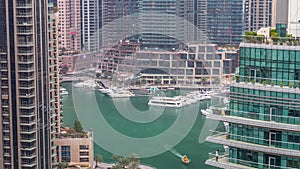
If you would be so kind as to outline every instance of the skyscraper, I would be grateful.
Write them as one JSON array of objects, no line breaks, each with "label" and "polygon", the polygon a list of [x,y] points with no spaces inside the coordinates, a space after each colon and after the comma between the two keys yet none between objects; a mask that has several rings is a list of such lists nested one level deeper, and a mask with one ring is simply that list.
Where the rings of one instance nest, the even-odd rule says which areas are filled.
[{"label": "skyscraper", "polygon": [[276,17],[276,6],[277,0],[246,0],[245,3],[245,27],[247,31],[256,31],[263,27],[275,27]]},{"label": "skyscraper", "polygon": [[230,91],[230,103],[229,110],[214,107],[212,113],[206,117],[213,119],[220,120],[229,123],[229,129],[224,132],[216,132],[207,138],[207,141],[228,146],[229,150],[223,154],[220,153],[219,159],[212,158],[206,161],[206,164],[222,168],[262,168],[277,169],[300,168],[300,101],[300,46],[295,46],[247,43],[240,43],[240,65],[239,74],[236,78],[235,82],[231,84]]},{"label": "skyscraper", "polygon": [[210,42],[221,45],[228,44],[239,44],[242,39],[242,35],[245,29],[244,22],[245,24],[244,13],[244,0],[207,0],[207,35]]},{"label": "skyscraper", "polygon": [[98,33],[99,25],[98,13],[99,8],[98,5],[98,0],[81,0],[81,33],[82,37],[81,38],[84,52],[85,51],[98,51],[99,49],[99,37]]},{"label": "skyscraper", "polygon": [[139,0],[139,10],[140,14],[138,23],[141,34],[141,38],[143,47],[152,48],[158,48],[167,49],[178,48],[179,40],[183,38],[182,35],[182,24],[181,19],[176,17],[180,15],[180,6],[182,1],[178,0]]},{"label": "skyscraper", "polygon": [[50,103],[49,66],[48,15],[48,6],[47,1],[31,0],[0,0],[0,30],[1,34],[0,47],[1,76],[0,91],[1,91],[0,114],[1,123],[0,128],[0,168],[29,169],[50,169],[55,159],[54,153],[53,136],[52,125],[56,125],[51,122]]},{"label": "skyscraper", "polygon": [[138,26],[137,13],[138,15],[138,0],[102,0],[102,27],[101,31],[102,37],[102,46],[107,47],[107,46],[116,45],[118,44],[120,40],[124,39],[131,34],[135,34],[137,32]]},{"label": "skyscraper", "polygon": [[59,16],[59,21],[61,26],[60,31],[61,39],[61,43],[60,47],[65,49],[63,50],[65,50],[73,52],[77,52],[81,50],[81,32],[80,5],[80,0],[58,0]]}]

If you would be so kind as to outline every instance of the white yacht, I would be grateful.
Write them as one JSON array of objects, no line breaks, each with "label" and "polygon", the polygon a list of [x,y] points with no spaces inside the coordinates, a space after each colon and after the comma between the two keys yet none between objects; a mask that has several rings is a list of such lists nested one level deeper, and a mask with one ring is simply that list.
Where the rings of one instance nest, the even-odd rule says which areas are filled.
[{"label": "white yacht", "polygon": [[81,88],[93,88],[93,90],[96,86],[97,88],[97,85],[94,80],[95,79],[92,79],[88,80],[74,84],[74,87]]},{"label": "white yacht", "polygon": [[113,90],[108,88],[102,88],[98,89],[101,93],[106,94],[114,93],[113,92]]},{"label": "white yacht", "polygon": [[169,107],[175,107],[177,108],[182,107],[184,106],[181,98],[179,97],[153,97],[149,100],[148,105],[154,106]]},{"label": "white yacht", "polygon": [[60,88],[60,95],[68,95],[69,94],[67,90],[65,88],[61,87]]},{"label": "white yacht", "polygon": [[201,111],[201,113],[205,116],[207,116],[209,113],[210,115],[212,110],[209,108],[204,110],[203,108]]},{"label": "white yacht", "polygon": [[[124,90],[120,91],[115,91],[108,93],[108,97],[109,96],[113,98],[126,98],[135,96],[132,92]],[[110,90],[109,88],[108,90]]]}]

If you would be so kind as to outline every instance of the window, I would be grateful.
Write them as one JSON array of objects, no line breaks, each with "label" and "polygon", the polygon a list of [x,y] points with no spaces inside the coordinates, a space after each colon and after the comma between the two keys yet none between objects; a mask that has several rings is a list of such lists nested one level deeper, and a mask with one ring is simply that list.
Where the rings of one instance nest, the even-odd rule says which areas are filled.
[{"label": "window", "polygon": [[70,146],[61,146],[61,157],[62,161],[69,162],[70,162]]},{"label": "window", "polygon": [[80,152],[80,156],[89,156],[89,152]]},{"label": "window", "polygon": [[80,150],[88,150],[89,148],[89,146],[87,145],[80,145]]},{"label": "window", "polygon": [[89,162],[89,158],[80,158],[80,162]]}]

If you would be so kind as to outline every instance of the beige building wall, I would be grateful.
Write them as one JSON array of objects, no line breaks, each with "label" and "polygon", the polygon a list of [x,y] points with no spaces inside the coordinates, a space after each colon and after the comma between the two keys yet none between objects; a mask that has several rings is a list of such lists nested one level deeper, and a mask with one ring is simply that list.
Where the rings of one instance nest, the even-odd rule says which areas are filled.
[{"label": "beige building wall", "polygon": [[78,165],[82,167],[92,167],[93,161],[93,151],[94,153],[93,140],[91,134],[89,138],[76,138],[62,137],[58,138],[55,140],[55,144],[57,147],[57,152],[58,162],[63,162],[62,155],[62,146],[70,146],[70,162],[67,163],[70,165]]},{"label": "beige building wall", "polygon": [[77,52],[81,50],[81,28],[80,21],[81,23],[80,14],[80,0],[58,0],[59,16],[60,27],[61,33],[60,31],[61,39],[61,43],[60,47],[66,49],[64,50],[70,51]]}]

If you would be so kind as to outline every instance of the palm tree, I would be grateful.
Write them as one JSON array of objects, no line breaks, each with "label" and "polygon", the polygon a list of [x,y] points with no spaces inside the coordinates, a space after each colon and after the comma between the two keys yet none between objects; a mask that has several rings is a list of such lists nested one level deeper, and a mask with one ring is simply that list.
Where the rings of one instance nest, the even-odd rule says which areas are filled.
[{"label": "palm tree", "polygon": [[120,157],[116,155],[113,155],[113,159],[115,160],[115,165],[111,168],[114,169],[139,169],[140,161],[136,156],[132,155],[128,157]]},{"label": "palm tree", "polygon": [[99,161],[100,163],[103,162],[102,156],[100,154],[96,154],[94,158],[95,162],[96,160],[96,164],[95,168],[99,167],[98,164]]}]

